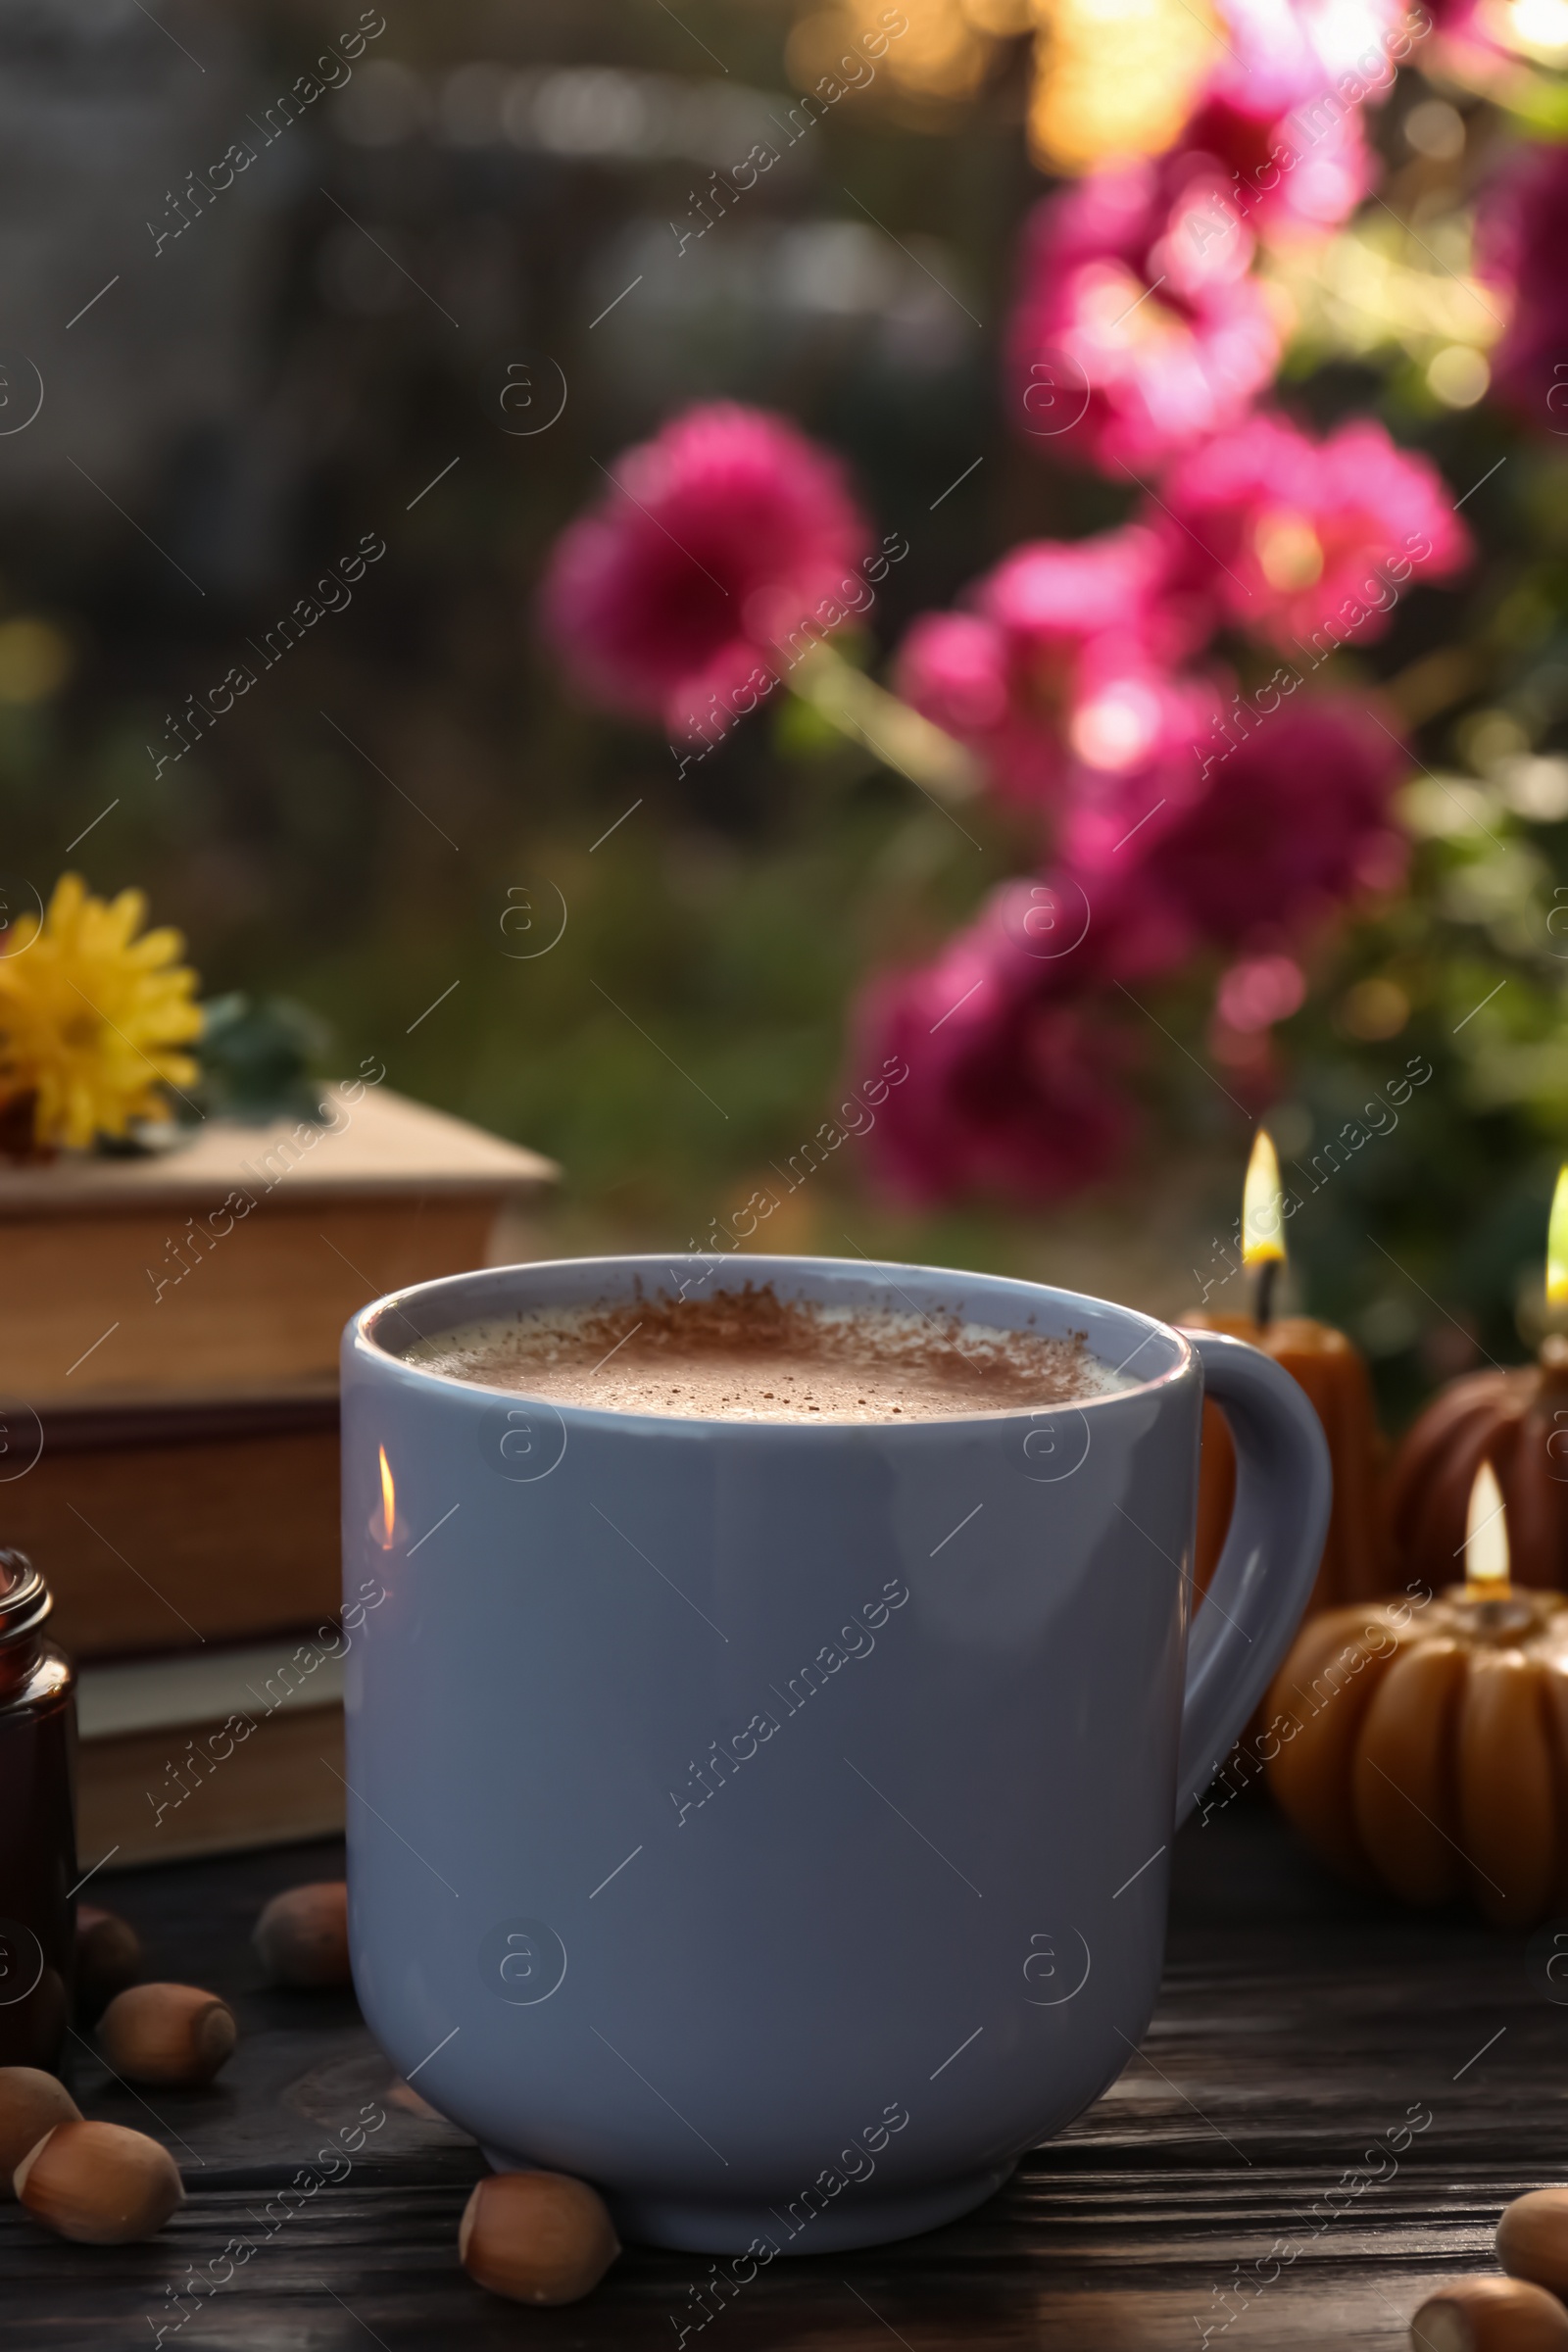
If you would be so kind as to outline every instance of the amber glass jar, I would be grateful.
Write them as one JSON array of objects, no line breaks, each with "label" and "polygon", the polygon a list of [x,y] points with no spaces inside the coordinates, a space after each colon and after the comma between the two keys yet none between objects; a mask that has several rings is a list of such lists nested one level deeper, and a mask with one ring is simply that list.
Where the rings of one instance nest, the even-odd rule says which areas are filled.
[{"label": "amber glass jar", "polygon": [[74,1978],[75,1852],[74,1838],[75,1719],[74,1669],[65,1654],[42,1635],[52,1601],[46,1583],[30,1562],[19,1552],[0,1550],[0,2064],[57,2069],[65,2037]]}]

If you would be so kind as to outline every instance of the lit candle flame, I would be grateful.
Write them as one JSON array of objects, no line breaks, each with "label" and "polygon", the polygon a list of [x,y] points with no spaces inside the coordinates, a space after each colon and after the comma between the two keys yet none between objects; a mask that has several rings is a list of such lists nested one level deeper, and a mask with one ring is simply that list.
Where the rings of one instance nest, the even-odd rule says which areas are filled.
[{"label": "lit candle flame", "polygon": [[396,1505],[395,1487],[384,1445],[378,1448],[383,1519],[382,1548],[391,1549],[394,1540]]},{"label": "lit candle flame", "polygon": [[1469,1498],[1465,1545],[1466,1581],[1469,1588],[1488,1595],[1507,1592],[1510,1564],[1505,1505],[1492,1462],[1484,1459],[1478,1468]]},{"label": "lit candle flame", "polygon": [[1267,1130],[1260,1127],[1255,1137],[1245,1180],[1242,1227],[1243,1265],[1250,1269],[1270,1261],[1285,1261],[1282,1192],[1276,1152]]},{"label": "lit candle flame", "polygon": [[1568,1162],[1559,1171],[1549,1214],[1546,1250],[1546,1302],[1549,1308],[1568,1304]]}]

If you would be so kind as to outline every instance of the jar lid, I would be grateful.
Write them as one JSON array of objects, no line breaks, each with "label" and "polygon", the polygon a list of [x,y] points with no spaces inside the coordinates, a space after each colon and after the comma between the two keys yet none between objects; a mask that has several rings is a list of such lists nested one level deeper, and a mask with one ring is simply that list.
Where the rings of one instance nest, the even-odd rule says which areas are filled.
[{"label": "jar lid", "polygon": [[52,1596],[44,1579],[25,1554],[13,1550],[0,1549],[0,1645],[36,1630],[52,1609]]}]

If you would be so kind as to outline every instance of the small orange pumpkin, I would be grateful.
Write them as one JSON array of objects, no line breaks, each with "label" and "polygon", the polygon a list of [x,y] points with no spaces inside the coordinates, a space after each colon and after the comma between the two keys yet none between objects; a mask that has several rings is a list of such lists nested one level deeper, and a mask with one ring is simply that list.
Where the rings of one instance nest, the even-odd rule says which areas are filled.
[{"label": "small orange pumpkin", "polygon": [[1467,1375],[1448,1386],[1418,1417],[1400,1443],[1389,1477],[1388,1502],[1396,1544],[1406,1571],[1438,1589],[1462,1572],[1468,1501],[1481,1461],[1491,1461],[1506,1507],[1512,1580],[1537,1589],[1568,1589],[1568,1334],[1548,1335],[1535,1365]]},{"label": "small orange pumpkin", "polygon": [[1272,1688],[1260,1746],[1272,1794],[1319,1858],[1355,1883],[1382,1886],[1415,1904],[1436,1904],[1467,1894],[1494,1925],[1524,1930],[1568,1904],[1568,1603],[1558,1594],[1509,1589],[1495,1598],[1478,1598],[1457,1587],[1429,1601],[1405,1598],[1330,1610],[1307,1622]]}]

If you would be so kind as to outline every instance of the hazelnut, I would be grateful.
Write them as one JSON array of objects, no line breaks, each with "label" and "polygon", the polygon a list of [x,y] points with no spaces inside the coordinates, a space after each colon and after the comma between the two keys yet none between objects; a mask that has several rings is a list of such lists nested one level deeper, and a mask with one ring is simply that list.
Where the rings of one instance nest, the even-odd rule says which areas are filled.
[{"label": "hazelnut", "polygon": [[194,2086],[209,2082],[228,2058],[237,2040],[237,2025],[229,2006],[213,1993],[185,1984],[152,1983],[128,1987],[112,2000],[98,2023],[98,2040],[111,2067],[128,2082]]},{"label": "hazelnut", "polygon": [[109,2123],[76,2121],[62,2122],[43,2136],[14,2169],[15,2194],[33,2217],[67,2237],[84,2243],[111,2244],[152,2236],[184,2199],[177,2166],[165,2148],[142,2133]]},{"label": "hazelnut", "polygon": [[1495,2240],[1497,2257],[1503,2269],[1513,2277],[1529,2280],[1561,2296],[1568,2292],[1568,2189],[1544,2189],[1524,2195],[1507,2205],[1498,2226]]},{"label": "hazelnut", "polygon": [[65,2086],[53,2076],[27,2066],[0,2067],[0,2200],[11,2193],[11,2177],[24,2157],[59,2123],[80,2121],[79,2111]]},{"label": "hazelnut", "polygon": [[493,2175],[477,2182],[460,2224],[459,2250],[464,2267],[477,2283],[502,2296],[538,2305],[557,2305],[575,2301],[590,2291],[620,2251],[605,2203],[589,2185],[571,2177],[542,2170]]},{"label": "hazelnut", "polygon": [[1512,2278],[1477,2278],[1454,2279],[1420,2307],[1411,2323],[1410,2339],[1414,2352],[1568,2352],[1568,2310],[1540,2286]]},{"label": "hazelnut", "polygon": [[348,1985],[351,1982],[347,1926],[347,1889],[344,1882],[303,1884],[274,1896],[263,1910],[254,1932],[253,1945],[271,1983],[299,1988]]},{"label": "hazelnut", "polygon": [[88,2023],[94,2022],[112,1997],[141,1978],[144,1962],[141,1940],[130,1924],[110,1911],[82,1904],[76,1911],[75,1989],[77,2012]]}]

